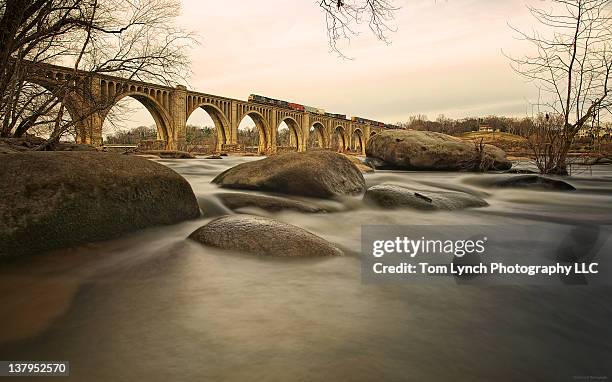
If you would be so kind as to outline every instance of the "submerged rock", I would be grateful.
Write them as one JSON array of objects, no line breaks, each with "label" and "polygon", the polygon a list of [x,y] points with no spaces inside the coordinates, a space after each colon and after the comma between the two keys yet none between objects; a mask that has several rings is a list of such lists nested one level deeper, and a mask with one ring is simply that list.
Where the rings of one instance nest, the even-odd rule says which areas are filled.
[{"label": "submerged rock", "polygon": [[370,157],[366,157],[365,161],[364,162],[366,165],[375,169],[384,170],[391,170],[396,168],[396,166],[394,166],[382,160],[382,159]]},{"label": "submerged rock", "polygon": [[328,151],[309,151],[311,152],[289,153],[277,155],[260,160],[240,164],[225,171],[214,178],[212,182],[226,188],[256,190],[323,198],[328,198],[338,195],[352,195],[359,194],[365,191],[365,181],[362,174],[356,166],[344,155]]},{"label": "submerged rock", "polygon": [[486,201],[476,196],[469,194],[460,192],[440,191],[429,190],[425,191],[415,191],[399,186],[387,184],[370,187],[365,194],[364,200],[382,207],[391,209],[396,208],[412,208],[422,210],[454,210],[475,207],[484,207],[489,205]]},{"label": "submerged rock", "polygon": [[268,218],[245,215],[231,215],[221,217],[211,221],[191,234],[189,238],[202,244],[223,249],[269,256],[296,257],[341,256],[342,251],[327,241],[301,228]]},{"label": "submerged rock", "polygon": [[370,166],[366,163],[360,160],[358,157],[351,155],[343,154],[363,173],[371,173],[375,172],[375,171],[374,167]]},{"label": "submerged rock", "polygon": [[258,195],[243,193],[220,193],[215,195],[220,199],[225,206],[232,210],[234,210],[246,207],[256,207],[268,211],[277,212],[283,210],[293,210],[306,213],[312,213],[325,212],[325,210],[319,207],[308,204],[304,202],[276,196]]},{"label": "submerged rock", "polygon": [[27,254],[116,237],[131,231],[158,225],[171,224],[199,216],[199,208],[194,194],[188,182],[175,172],[165,166],[139,157],[105,153],[73,152],[29,152],[3,155],[0,174],[0,256]]},{"label": "submerged rock", "polygon": [[142,154],[154,155],[164,159],[194,159],[195,157],[194,155],[188,152],[183,151],[171,150],[147,150],[145,151],[141,151]]},{"label": "submerged rock", "polygon": [[537,172],[533,170],[520,168],[514,168],[507,171],[505,171],[505,173],[512,174],[537,174]]},{"label": "submerged rock", "polygon": [[545,190],[568,191],[573,191],[577,189],[571,185],[564,181],[549,178],[537,175],[521,175],[493,181],[488,184],[489,186],[503,188],[523,188]]},{"label": "submerged rock", "polygon": [[388,130],[375,135],[367,142],[366,153],[368,157],[380,159],[388,165],[400,169],[415,170],[455,171],[504,170],[511,169],[512,163],[507,159],[504,151],[492,145],[483,145],[483,151],[482,155],[474,144],[467,143],[458,138],[437,132],[408,130]]}]

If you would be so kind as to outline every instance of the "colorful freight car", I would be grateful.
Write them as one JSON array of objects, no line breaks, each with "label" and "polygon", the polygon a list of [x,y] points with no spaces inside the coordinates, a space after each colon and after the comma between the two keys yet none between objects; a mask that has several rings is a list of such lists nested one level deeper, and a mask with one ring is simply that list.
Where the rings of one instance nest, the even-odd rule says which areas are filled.
[{"label": "colorful freight car", "polygon": [[299,111],[305,111],[318,114],[324,114],[325,112],[324,110],[315,108],[308,107],[300,104],[294,103],[253,94],[251,94],[248,99],[249,102],[251,102],[269,105],[286,108]]}]

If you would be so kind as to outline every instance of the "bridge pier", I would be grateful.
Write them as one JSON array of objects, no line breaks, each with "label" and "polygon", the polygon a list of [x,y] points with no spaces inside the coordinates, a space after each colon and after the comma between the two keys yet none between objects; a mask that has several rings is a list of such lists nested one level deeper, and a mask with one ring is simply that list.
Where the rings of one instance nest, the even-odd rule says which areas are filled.
[{"label": "bridge pier", "polygon": [[186,137],[187,107],[186,103],[187,93],[187,88],[183,85],[177,85],[174,90],[170,92],[169,107],[170,125],[168,128],[169,134],[167,145],[168,149],[173,150],[186,150]]},{"label": "bridge pier", "polygon": [[[302,142],[302,147],[297,149],[299,150],[297,151],[306,151],[308,148],[309,137],[311,124],[310,121],[310,117],[308,113],[304,113],[303,117],[302,118],[302,123],[300,127],[302,138],[301,136]],[[316,134],[316,130],[314,133]]]}]

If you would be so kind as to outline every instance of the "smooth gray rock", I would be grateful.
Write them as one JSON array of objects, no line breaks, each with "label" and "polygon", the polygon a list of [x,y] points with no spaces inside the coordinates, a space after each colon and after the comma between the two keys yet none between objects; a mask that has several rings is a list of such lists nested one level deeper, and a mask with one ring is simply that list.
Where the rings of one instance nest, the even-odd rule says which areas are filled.
[{"label": "smooth gray rock", "polygon": [[174,171],[158,163],[134,156],[94,152],[23,152],[25,153],[3,155],[1,159],[0,176],[0,256],[31,254],[53,249],[112,238],[143,228],[159,225],[172,224],[199,216],[199,208],[194,194],[188,182]]},{"label": "smooth gray rock", "polygon": [[484,207],[489,205],[486,201],[476,196],[469,194],[460,192],[440,191],[429,190],[423,191],[415,191],[400,186],[385,184],[370,187],[367,191],[364,198],[365,201],[388,209],[401,208],[410,208],[422,210],[454,210],[475,207]]},{"label": "smooth gray rock", "polygon": [[488,185],[493,187],[504,188],[523,188],[541,190],[568,191],[573,191],[577,189],[567,182],[561,180],[553,179],[538,175],[522,175],[520,176],[514,176],[496,181]]},{"label": "smooth gray rock", "polygon": [[259,160],[240,164],[225,171],[211,181],[225,188],[255,190],[322,198],[329,198],[339,195],[355,195],[365,192],[365,180],[360,170],[344,155],[328,151],[308,151],[310,152],[288,153],[282,154]]},{"label": "smooth gray rock", "polygon": [[295,257],[342,256],[342,251],[327,241],[301,228],[292,225],[267,218],[247,215],[232,215],[221,217],[213,220],[192,233],[189,238],[207,246],[265,256]]},{"label": "smooth gray rock", "polygon": [[440,133],[427,131],[403,130],[388,130],[375,135],[368,141],[366,148],[367,157],[376,158],[395,168],[407,170],[461,171],[509,170],[513,164],[507,159],[504,151],[492,145],[484,145],[482,156],[474,145],[455,137]]}]

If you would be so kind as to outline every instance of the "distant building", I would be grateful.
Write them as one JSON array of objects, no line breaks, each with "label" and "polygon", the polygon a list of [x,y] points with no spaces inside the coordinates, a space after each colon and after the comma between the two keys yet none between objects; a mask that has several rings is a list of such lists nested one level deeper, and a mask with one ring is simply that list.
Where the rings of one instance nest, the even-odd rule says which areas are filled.
[{"label": "distant building", "polygon": [[480,125],[478,131],[481,132],[494,132],[494,130],[491,126],[485,125]]}]

